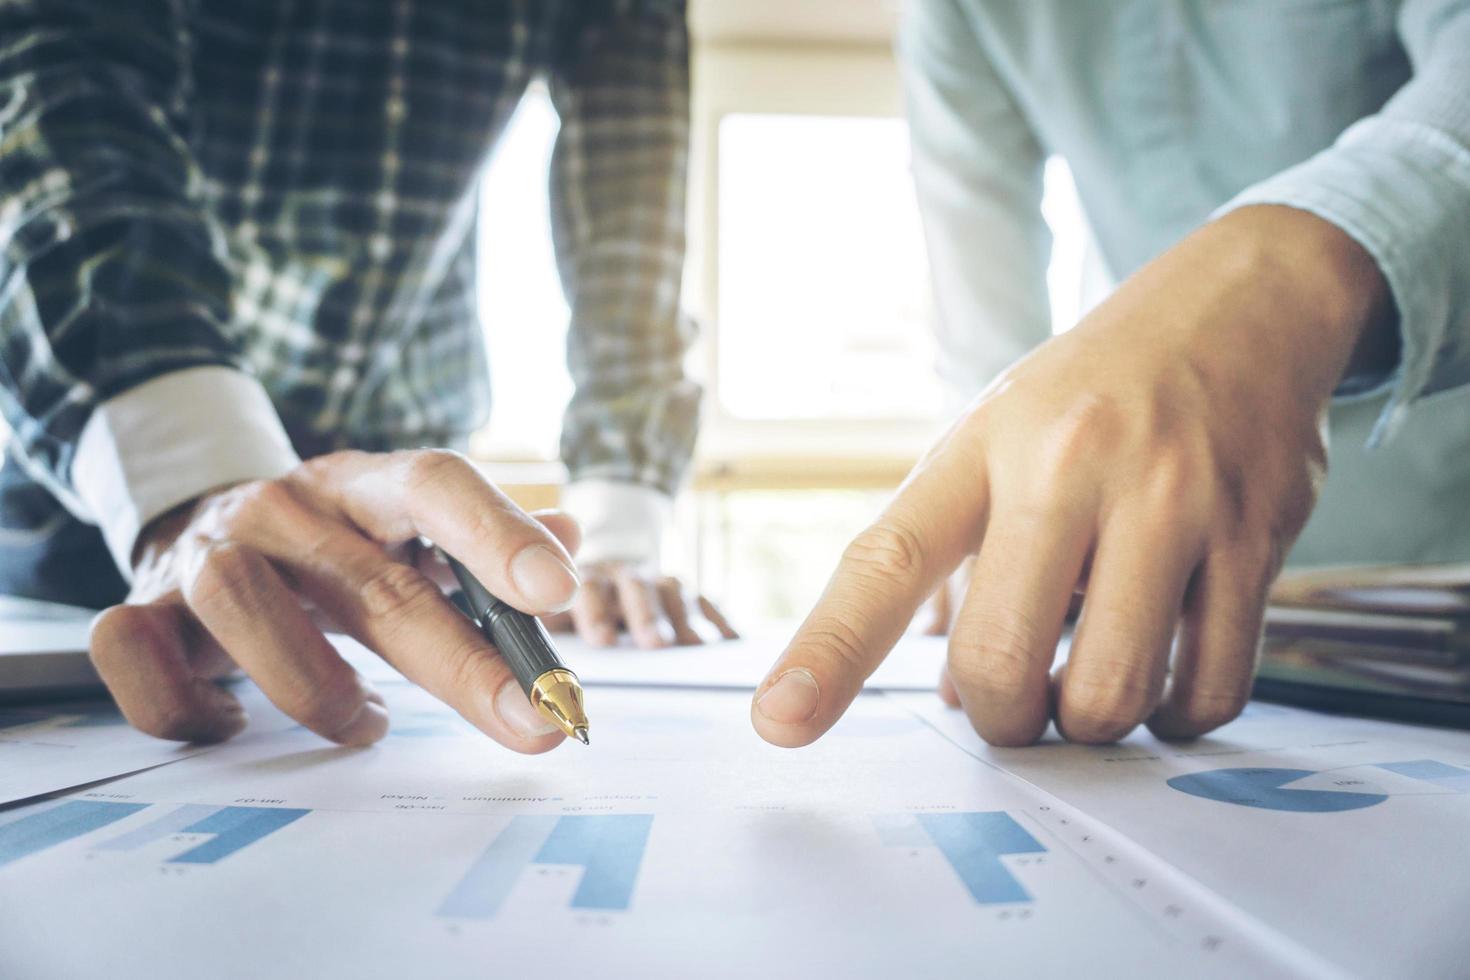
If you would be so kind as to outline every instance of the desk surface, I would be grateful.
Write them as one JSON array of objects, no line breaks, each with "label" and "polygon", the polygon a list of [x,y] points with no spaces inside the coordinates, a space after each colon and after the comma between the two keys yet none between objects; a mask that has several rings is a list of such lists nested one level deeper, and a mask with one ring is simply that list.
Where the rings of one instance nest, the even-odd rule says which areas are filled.
[{"label": "desk surface", "polygon": [[[1463,972],[1463,918],[1470,905],[1470,734],[1340,718],[1260,704],[1212,738],[1173,746],[1140,734],[1117,746],[993,750],[927,692],[872,692],[818,745],[794,752],[766,746],[749,730],[747,691],[593,684],[594,743],[522,758],[495,746],[415,687],[378,673],[394,719],[391,735],[371,750],[335,749],[292,724],[247,688],[253,727],[234,742],[92,786],[0,810],[0,961],[8,978],[106,973],[122,977],[556,974],[598,976],[981,976],[1452,976]],[[114,718],[75,707],[0,717],[0,774],[22,758],[100,753],[125,734]]]}]

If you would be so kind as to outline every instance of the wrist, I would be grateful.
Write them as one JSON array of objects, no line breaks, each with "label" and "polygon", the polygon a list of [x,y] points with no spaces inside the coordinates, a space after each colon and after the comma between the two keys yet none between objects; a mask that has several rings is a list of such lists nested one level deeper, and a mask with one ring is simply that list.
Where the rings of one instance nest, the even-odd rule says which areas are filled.
[{"label": "wrist", "polygon": [[132,555],[132,566],[135,574],[145,565],[151,563],[177,539],[189,522],[201,501],[201,496],[182,503],[147,521],[138,532]]},{"label": "wrist", "polygon": [[211,490],[252,479],[271,479],[286,474],[300,462],[265,390],[257,380],[229,367],[195,367],[161,375],[112,397],[94,409],[79,438],[71,474],[78,496],[86,507],[86,519],[96,523],[120,572],[128,578],[137,560],[139,531],[160,515]]},{"label": "wrist", "polygon": [[1390,371],[1397,359],[1398,339],[1388,285],[1372,256],[1338,226],[1306,211],[1278,205],[1252,205],[1229,212],[1208,228],[1219,237],[1218,252],[1230,293],[1248,306],[1244,317],[1282,340],[1282,351],[1297,376],[1325,400],[1349,378]]},{"label": "wrist", "polygon": [[582,567],[610,563],[647,568],[657,565],[661,557],[663,534],[672,517],[673,501],[668,495],[654,488],[629,482],[601,479],[581,479],[570,484],[562,490],[561,505],[581,526],[583,534],[577,560]]}]

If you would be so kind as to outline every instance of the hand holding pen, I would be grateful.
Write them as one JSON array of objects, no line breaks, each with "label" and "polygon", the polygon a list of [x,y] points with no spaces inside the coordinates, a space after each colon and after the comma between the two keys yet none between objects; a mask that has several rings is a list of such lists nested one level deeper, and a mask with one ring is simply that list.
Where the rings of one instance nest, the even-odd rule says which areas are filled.
[{"label": "hand holding pen", "polygon": [[245,713],[232,694],[212,681],[239,667],[281,710],[308,728],[339,744],[366,745],[385,736],[389,723],[382,696],[342,658],[323,633],[328,628],[348,633],[498,742],[518,752],[545,752],[565,737],[530,700],[508,662],[428,575],[403,557],[423,536],[463,560],[475,578],[523,613],[544,614],[568,608],[579,582],[570,558],[581,538],[575,522],[562,514],[527,515],[461,456],[443,450],[384,453],[343,452],[313,459],[280,478],[242,483],[207,494],[150,523],[141,536],[128,603],[103,611],[92,629],[91,652],[99,673],[133,726],[160,737],[183,741],[228,739],[246,725]]}]

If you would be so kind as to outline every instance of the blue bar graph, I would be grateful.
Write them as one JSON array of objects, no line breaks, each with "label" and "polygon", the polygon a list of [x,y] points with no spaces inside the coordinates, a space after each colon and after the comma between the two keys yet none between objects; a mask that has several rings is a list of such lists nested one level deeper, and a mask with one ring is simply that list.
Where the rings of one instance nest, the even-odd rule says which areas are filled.
[{"label": "blue bar graph", "polygon": [[581,865],[585,870],[570,904],[575,909],[624,910],[628,908],[653,819],[652,815],[629,815],[579,815],[561,817],[535,859],[535,863]]},{"label": "blue bar graph", "polygon": [[213,864],[256,842],[308,814],[308,809],[235,806],[226,806],[214,810],[194,822],[170,832],[209,834],[215,835],[213,839],[202,843],[172,858],[169,863],[196,864]]},{"label": "blue bar graph", "polygon": [[1470,792],[1470,770],[1431,760],[1415,760],[1402,762],[1377,764],[1377,767],[1400,775],[1448,788],[1456,792]]},{"label": "blue bar graph", "polygon": [[220,808],[208,805],[188,804],[177,808],[139,827],[96,845],[92,850],[107,851],[130,851],[181,832],[187,827],[216,812]]},{"label": "blue bar graph", "polygon": [[511,892],[523,871],[532,864],[581,866],[582,876],[569,904],[571,908],[610,911],[628,910],[654,816],[647,814],[601,815],[517,816],[491,843],[441,904],[438,916],[481,919],[493,917]]},{"label": "blue bar graph", "polygon": [[1029,901],[1031,897],[1000,859],[1005,856],[1044,853],[1046,848],[1004,811],[990,812],[930,813],[916,815],[918,823],[947,860],[977,903],[984,904],[1012,903]]},{"label": "blue bar graph", "polygon": [[520,816],[514,818],[486,849],[452,891],[441,906],[438,913],[442,917],[491,918],[509,894],[524,868],[531,863],[555,826],[557,818],[550,816]]},{"label": "blue bar graph", "polygon": [[82,800],[72,800],[25,816],[0,826],[0,866],[87,834],[145,809],[148,804]]}]

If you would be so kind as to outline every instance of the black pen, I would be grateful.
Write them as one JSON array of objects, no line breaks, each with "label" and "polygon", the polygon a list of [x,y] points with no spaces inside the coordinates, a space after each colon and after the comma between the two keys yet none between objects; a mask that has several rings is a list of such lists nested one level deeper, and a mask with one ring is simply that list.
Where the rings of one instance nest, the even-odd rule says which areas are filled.
[{"label": "black pen", "polygon": [[563,664],[545,628],[536,617],[515,609],[493,595],[458,561],[439,549],[460,584],[473,616],[483,633],[504,657],[532,704],[564,733],[584,744],[589,744],[588,732],[590,725],[585,713],[583,690],[575,674]]}]

